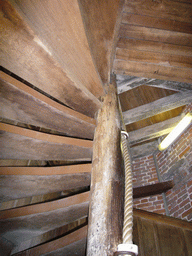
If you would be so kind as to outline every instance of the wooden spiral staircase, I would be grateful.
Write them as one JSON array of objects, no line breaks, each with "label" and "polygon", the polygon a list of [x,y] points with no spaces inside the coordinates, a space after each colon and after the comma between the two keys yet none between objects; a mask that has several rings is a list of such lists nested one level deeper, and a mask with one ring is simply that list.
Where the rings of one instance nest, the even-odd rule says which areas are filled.
[{"label": "wooden spiral staircase", "polygon": [[[85,255],[88,218],[88,208],[90,196],[89,189],[90,185],[93,138],[96,125],[96,114],[102,103],[102,98],[108,83],[113,61],[113,54],[118,28],[118,21],[123,1],[104,1],[102,5],[97,0],[93,9],[93,3],[86,1],[68,0],[44,1],[33,0],[21,1],[13,1],[1,0],[0,4],[1,40],[0,102],[1,112],[0,137],[1,141],[0,194],[1,203],[0,214],[0,255],[4,256],[9,255]],[[180,230],[174,241],[181,236],[186,245],[181,251],[189,252],[191,246],[187,233],[191,229],[186,223],[181,221]],[[142,218],[138,215],[136,220],[143,233],[146,226]],[[141,238],[136,232],[135,239],[141,244]],[[155,244],[158,251],[161,244]],[[141,255],[149,255],[144,253],[142,248]],[[158,255],[154,251],[150,255]],[[162,252],[164,256],[169,254]]]}]

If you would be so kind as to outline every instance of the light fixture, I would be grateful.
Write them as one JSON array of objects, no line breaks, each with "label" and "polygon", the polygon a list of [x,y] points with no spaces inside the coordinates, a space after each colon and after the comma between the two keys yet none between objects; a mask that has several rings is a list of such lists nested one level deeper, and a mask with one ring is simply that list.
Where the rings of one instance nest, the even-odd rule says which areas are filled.
[{"label": "light fixture", "polygon": [[176,126],[165,138],[159,145],[158,148],[161,152],[162,151],[165,149],[175,141],[181,134],[190,124],[192,120],[192,114],[190,113],[188,113]]}]

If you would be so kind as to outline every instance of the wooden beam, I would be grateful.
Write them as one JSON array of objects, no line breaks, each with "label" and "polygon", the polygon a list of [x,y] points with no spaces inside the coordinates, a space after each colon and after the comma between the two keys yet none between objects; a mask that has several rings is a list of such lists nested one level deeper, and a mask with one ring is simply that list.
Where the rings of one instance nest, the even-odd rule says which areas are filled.
[{"label": "wooden beam", "polygon": [[78,164],[76,165],[57,166],[47,167],[0,167],[0,175],[37,175],[41,176],[46,175],[44,176],[51,175],[62,175],[67,174],[86,173],[91,173],[91,164]]},{"label": "wooden beam", "polygon": [[163,98],[147,104],[138,107],[127,111],[123,112],[124,121],[126,125],[142,120],[161,113],[180,107],[192,102],[192,92],[183,92],[181,93],[176,93],[172,95]]},{"label": "wooden beam", "polygon": [[139,86],[144,85],[160,88],[165,89],[177,91],[179,92],[190,91],[192,90],[192,86],[191,84],[178,82],[172,81],[168,81],[157,79],[144,78],[140,77],[135,77],[129,76],[129,78],[126,76],[125,80],[121,81],[122,82],[117,83],[117,86],[118,94],[128,91]]},{"label": "wooden beam", "polygon": [[0,212],[0,219],[7,219],[29,215],[43,213],[56,210],[59,209],[64,208],[78,204],[84,203],[89,201],[89,192],[84,192],[86,193],[83,193],[65,198],[49,202],[38,204],[31,205],[17,208],[15,208],[3,211]]},{"label": "wooden beam", "polygon": [[[52,211],[42,213],[8,219],[4,220],[0,220],[0,233],[1,237],[7,237],[15,246],[14,251],[12,251],[12,255],[17,252],[25,250],[31,247],[33,247],[51,240],[65,235],[76,228],[82,224],[87,222],[88,208],[89,202],[77,204],[66,208],[59,208]],[[15,242],[15,237],[17,238]]]},{"label": "wooden beam", "polygon": [[126,38],[120,38],[117,45],[118,48],[130,49],[134,50],[154,52],[162,53],[171,55],[188,56],[192,57],[192,47],[184,46],[177,45],[164,43],[160,42],[156,42],[147,40],[142,40]]},{"label": "wooden beam", "polygon": [[97,127],[95,133],[93,152],[93,161],[91,187],[91,198],[89,214],[89,222],[87,256],[98,255],[107,255],[111,256],[117,249],[117,245],[122,242],[123,209],[124,188],[123,184],[124,180],[122,166],[120,146],[120,119],[118,109],[118,103],[115,89],[113,85],[109,85],[109,90],[104,100],[102,109],[98,112]]},{"label": "wooden beam", "polygon": [[150,140],[167,134],[171,132],[172,130],[178,123],[182,118],[182,116],[179,116],[172,118],[159,123],[154,124],[137,130],[130,132],[129,133],[129,141],[131,145]]},{"label": "wooden beam", "polygon": [[21,82],[10,76],[1,71],[0,72],[0,86],[1,90],[0,95],[0,116],[4,118],[27,124],[50,129],[61,132],[67,135],[77,137],[93,139],[93,135],[96,122],[95,120],[62,105],[56,102]]},{"label": "wooden beam", "polygon": [[0,135],[1,139],[1,146],[0,159],[20,159],[43,160],[67,160],[73,159],[86,160],[90,161],[92,152],[92,141],[77,139],[61,136],[52,135],[34,131],[22,128],[11,125],[0,123],[0,127],[1,133]]},{"label": "wooden beam", "polygon": [[150,142],[140,145],[132,147],[131,146],[130,152],[131,150],[131,155],[132,159],[134,159],[138,158],[152,154],[157,150],[158,146],[159,143],[155,140],[155,141]]},{"label": "wooden beam", "polygon": [[59,249],[64,248],[64,247],[74,243],[86,237],[87,235],[87,226],[85,226],[65,236],[50,242],[33,248],[26,251],[15,254],[17,256],[35,256],[33,255],[39,256],[43,254],[49,253]]},{"label": "wooden beam", "polygon": [[124,24],[128,24],[140,26],[148,27],[152,28],[161,29],[179,32],[188,33],[190,34],[192,30],[192,24],[187,22],[182,22],[174,20],[169,19],[165,19],[159,18],[159,13],[158,11],[158,16],[154,17],[137,14],[123,12],[122,23]]},{"label": "wooden beam", "polygon": [[138,39],[142,40],[146,40],[159,42],[173,44],[178,45],[187,46],[191,47],[192,43],[192,35],[189,33],[184,33],[172,31],[163,30],[163,29],[150,28],[139,26],[124,24],[122,24],[120,28],[119,36],[122,37],[126,38],[126,37]]},{"label": "wooden beam", "polygon": [[183,229],[192,230],[192,223],[188,222],[189,221],[179,219],[177,218],[169,217],[165,215],[155,213],[142,210],[138,209],[133,209],[134,218],[135,217],[139,217],[153,221],[156,221],[154,222],[159,223],[173,226],[178,227]]},{"label": "wooden beam", "polygon": [[167,192],[169,189],[173,188],[174,184],[174,183],[171,179],[171,181],[162,182],[150,185],[144,186],[133,188],[133,197],[134,199],[139,198],[150,196],[151,196],[163,193],[163,192]]},{"label": "wooden beam", "polygon": [[45,195],[47,194],[77,189],[89,187],[90,185],[91,176],[90,173],[78,173],[74,174],[54,175],[1,175],[0,182],[0,202],[7,202],[13,200],[28,198],[35,196]]},{"label": "wooden beam", "polygon": [[167,65],[167,66],[155,64],[139,62],[140,61],[134,61],[120,60],[116,59],[114,63],[114,72],[117,74],[122,74],[126,75],[144,77],[174,81],[181,82],[192,83],[192,69],[190,68],[182,68],[170,66]]},{"label": "wooden beam", "polygon": [[82,88],[86,87],[94,96],[98,98],[104,94],[102,83],[94,65],[86,35],[78,1],[76,0],[70,2],[66,0],[62,1],[55,0],[54,3],[52,1],[48,3],[28,0],[24,5],[23,1],[12,2],[17,11],[18,11],[24,20],[29,24],[43,44],[44,43],[54,58],[67,73],[75,84]]},{"label": "wooden beam", "polygon": [[192,68],[192,57],[187,56],[173,55],[166,54],[162,53],[158,53],[149,51],[139,51],[130,49],[126,49],[118,48],[116,51],[116,59],[123,60],[135,61],[139,61],[148,63],[161,65],[168,66],[188,68]]},{"label": "wooden beam", "polygon": [[131,90],[141,85],[147,84],[146,83],[150,80],[155,80],[153,79],[144,78],[140,77],[126,76],[125,80],[118,82],[117,83],[117,88],[118,94],[120,94],[127,91]]},{"label": "wooden beam", "polygon": [[118,34],[118,28],[120,24],[119,17],[121,13],[124,1],[122,0],[113,0],[109,1],[107,0],[98,1],[80,0],[79,3],[82,15],[84,22],[88,40],[89,44],[95,64],[103,82],[105,84],[109,83],[110,79],[110,72],[112,64],[113,54],[114,48],[113,50],[113,45],[115,41]]},{"label": "wooden beam", "polygon": [[[101,88],[99,82],[93,79],[94,73],[93,68],[91,72],[86,69],[87,75],[91,76],[90,87],[89,90],[86,86],[74,79],[74,74],[65,69],[63,62],[75,57],[73,64],[77,65],[77,60],[76,55],[72,55],[78,45],[81,49],[87,49],[88,53],[83,54],[83,61],[89,55],[88,44],[86,47],[86,39],[84,35],[78,36],[82,32],[82,25],[78,19],[73,23],[69,18],[71,14],[72,19],[78,16],[78,11],[73,16],[74,4],[78,8],[75,0],[73,6],[66,1],[62,3],[58,1],[52,6],[53,2],[48,3],[54,8],[49,8],[50,12],[45,18],[44,13],[49,7],[42,2],[36,1],[36,4],[42,5],[42,8],[33,8],[34,12],[29,23],[32,27],[33,22],[40,21],[38,29],[44,31],[43,36],[46,41],[41,40],[41,32],[37,36],[27,23],[29,20],[24,20],[7,0],[4,0],[0,6],[0,23],[3,28],[1,32],[1,41],[0,64],[5,68],[30,83],[37,88],[58,100],[68,106],[86,115],[93,117],[101,105],[99,100],[94,96],[100,94]],[[66,48],[66,52],[64,55],[63,50],[57,55],[63,60],[59,62],[54,53],[55,48],[65,48],[66,43],[69,47]],[[73,44],[67,36],[72,35],[72,39],[78,33],[75,43],[79,40],[85,40],[82,45]],[[32,1],[26,1],[23,7],[30,8],[25,11],[31,11]],[[82,71],[82,67],[83,63],[81,58],[77,68]],[[60,14],[67,6],[69,7],[61,19]],[[53,37],[54,32],[55,34],[53,45],[47,44]],[[59,23],[53,21],[52,16],[55,13],[54,17]],[[62,32],[58,36],[58,29],[62,28]],[[94,66],[90,63],[87,63],[89,67]],[[62,27],[66,25],[66,32]],[[70,47],[74,47],[74,51],[70,49]],[[94,91],[98,88],[99,93]],[[19,4],[24,4],[21,0]],[[90,92],[93,87],[92,91],[95,95]],[[11,3],[16,5],[16,2]],[[66,17],[65,22],[63,19]]]},{"label": "wooden beam", "polygon": [[172,20],[183,22],[187,22],[192,23],[192,19],[191,15],[192,11],[192,7],[191,4],[187,4],[182,2],[174,1],[163,0],[159,2],[156,2],[148,0],[142,1],[144,0],[135,0],[137,1],[131,0],[132,1],[126,0],[125,5],[124,11],[130,13],[138,14],[143,15],[162,18]]}]

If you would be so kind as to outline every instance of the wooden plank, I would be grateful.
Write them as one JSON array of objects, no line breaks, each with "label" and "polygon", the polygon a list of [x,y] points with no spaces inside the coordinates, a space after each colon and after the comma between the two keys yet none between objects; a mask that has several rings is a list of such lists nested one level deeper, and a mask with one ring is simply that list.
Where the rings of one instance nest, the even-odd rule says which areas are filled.
[{"label": "wooden plank", "polygon": [[66,174],[85,173],[91,173],[91,164],[79,164],[75,165],[58,166],[46,167],[4,167],[0,167],[0,175],[42,175],[40,176],[47,175],[62,175]]},{"label": "wooden plank", "polygon": [[158,249],[158,245],[155,238],[155,231],[153,223],[147,220],[138,218],[137,223],[138,231],[140,239],[139,238],[140,244],[139,244],[140,246],[139,251],[141,251],[141,256],[150,255],[154,255],[161,256],[159,253]]},{"label": "wooden plank", "polygon": [[2,159],[20,159],[43,160],[66,160],[75,159],[91,161],[92,144],[92,141],[85,140],[47,134],[30,130],[6,124],[0,123],[1,148],[0,157]]},{"label": "wooden plank", "polygon": [[[16,247],[12,253],[13,254],[19,251],[24,250],[39,244],[55,238],[55,237],[63,235],[70,231],[70,229],[77,228],[79,221],[79,226],[81,222],[86,223],[86,219],[88,214],[88,202],[84,202],[86,203],[77,204],[73,206],[65,208],[58,209],[51,211],[39,214],[35,214],[26,216],[18,217],[4,220],[0,220],[0,231],[1,237],[6,237],[12,244],[16,243]],[[16,235],[17,237],[16,242],[15,239]]]},{"label": "wooden plank", "polygon": [[183,230],[185,239],[185,243],[188,251],[189,256],[190,254],[190,253],[192,250],[192,233],[191,235],[192,231],[187,230]]},{"label": "wooden plank", "polygon": [[187,22],[182,22],[174,20],[166,19],[159,18],[159,13],[158,11],[158,16],[154,17],[141,15],[129,13],[124,12],[126,13],[123,13],[122,22],[124,24],[129,24],[134,25],[147,27],[159,29],[174,31],[178,32],[189,33],[189,35],[192,31],[192,24]]},{"label": "wooden plank", "polygon": [[160,255],[164,255],[167,256],[171,254],[172,255],[187,255],[187,249],[186,247],[184,238],[182,232],[181,234],[181,229],[176,228],[176,227],[164,225],[162,223],[161,225],[153,224],[155,225],[157,230],[157,234],[159,246]]},{"label": "wooden plank", "polygon": [[185,105],[192,102],[192,92],[183,92],[181,93],[176,93],[172,95],[163,98],[147,104],[138,107],[127,111],[123,112],[124,121],[126,125],[153,116],[176,108]]},{"label": "wooden plank", "polygon": [[110,79],[110,71],[112,67],[113,61],[112,63],[113,47],[114,41],[118,32],[119,18],[123,5],[124,0],[113,0],[109,1],[109,0],[98,1],[80,0],[79,2],[82,15],[84,22],[88,40],[95,64],[103,82],[105,84],[109,83]]},{"label": "wooden plank", "polygon": [[159,79],[173,81],[181,82],[192,83],[192,69],[190,68],[181,68],[169,66],[164,66],[155,64],[145,63],[133,61],[115,60],[114,65],[114,72],[117,74],[121,74],[133,76],[145,77]]},{"label": "wooden plank", "polygon": [[142,85],[145,85],[159,88],[171,90],[182,92],[186,91],[190,91],[192,90],[192,86],[191,84],[178,82],[172,81],[168,81],[157,79],[153,79],[140,77],[136,77],[130,76],[127,78],[128,76],[126,76],[125,80],[121,81],[122,82],[117,83],[117,86],[118,94],[125,92]]},{"label": "wooden plank", "polygon": [[135,0],[137,1],[131,0],[126,0],[124,10],[126,12],[137,14],[145,15],[149,16],[162,18],[179,21],[182,22],[187,22],[192,23],[192,19],[191,15],[192,11],[192,5],[180,2],[176,2],[167,0],[163,0],[158,2],[154,1],[146,0]]},{"label": "wooden plank", "polygon": [[4,118],[27,124],[50,129],[61,132],[67,135],[77,137],[93,139],[94,129],[96,124],[95,120],[75,111],[60,104],[33,89],[8,75],[1,71],[0,72],[0,112],[0,116]]},{"label": "wooden plank", "polygon": [[100,78],[97,73],[93,62],[86,35],[83,22],[80,11],[78,1],[76,0],[70,2],[66,0],[62,1],[56,0],[47,2],[35,0],[28,0],[24,2],[22,1],[12,2],[17,11],[19,12],[22,17],[36,33],[41,41],[49,50],[54,58],[67,73],[74,83],[81,88],[85,87],[97,98],[103,95],[104,91]]},{"label": "wooden plank", "polygon": [[13,200],[27,198],[59,192],[83,188],[90,186],[90,181],[91,177],[90,173],[79,173],[75,174],[53,175],[25,175],[0,175],[0,186],[1,184],[0,193],[0,202],[7,202]]},{"label": "wooden plank", "polygon": [[71,206],[78,204],[84,203],[89,201],[89,192],[84,192],[86,193],[83,193],[65,198],[49,202],[38,204],[31,205],[17,208],[11,209],[5,211],[1,211],[0,214],[0,219],[7,219],[29,215],[43,213],[56,210],[59,209]]},{"label": "wooden plank", "polygon": [[156,64],[166,66],[171,66],[185,68],[192,68],[192,57],[187,56],[174,55],[170,55],[162,53],[158,53],[149,51],[141,51],[126,49],[118,48],[116,51],[116,59],[122,60],[133,61],[140,61],[142,62]]},{"label": "wooden plank", "polygon": [[109,85],[109,90],[104,100],[102,109],[98,112],[98,123],[95,134],[93,150],[93,161],[91,187],[91,198],[89,214],[88,244],[87,249],[87,255],[91,256],[94,255],[107,255],[111,256],[117,249],[117,245],[122,242],[123,211],[123,204],[124,192],[123,183],[124,181],[120,148],[120,118],[118,110],[118,103],[115,89],[113,85]]},{"label": "wooden plank", "polygon": [[167,54],[173,55],[171,54],[183,56],[189,57],[188,56],[192,57],[192,47],[184,46],[177,45],[164,43],[160,42],[156,42],[147,40],[142,40],[127,38],[120,38],[118,42],[117,47],[127,49],[146,51],[157,52]]},{"label": "wooden plank", "polygon": [[133,198],[140,198],[155,195],[160,194],[164,192],[166,192],[174,186],[174,182],[171,180],[172,181],[161,182],[154,184],[145,186],[137,187],[133,188]]},{"label": "wooden plank", "polygon": [[59,249],[64,248],[64,247],[74,243],[86,237],[87,233],[87,226],[85,226],[71,233],[70,234],[55,240],[50,242],[33,248],[26,251],[15,254],[17,256],[35,256],[33,255],[39,256],[43,254],[52,252]]},{"label": "wooden plank", "polygon": [[172,118],[159,123],[148,126],[131,132],[129,132],[129,141],[131,145],[149,140],[165,135],[171,132],[173,129],[178,123],[182,118],[182,116],[178,116],[173,118]]},{"label": "wooden plank", "polygon": [[130,151],[131,153],[131,157],[134,159],[138,158],[152,154],[158,149],[158,144],[159,144],[156,140],[151,142],[150,142],[140,145],[132,147],[131,147]]},{"label": "wooden plank", "polygon": [[51,253],[49,253],[49,256],[59,256],[63,255],[68,256],[76,255],[81,256],[85,256],[86,254],[86,238],[85,238],[83,239],[82,239],[65,247],[55,251]]},{"label": "wooden plank", "polygon": [[172,44],[177,45],[187,46],[191,47],[192,45],[192,34],[172,31],[163,30],[163,29],[150,28],[139,26],[124,24],[122,24],[120,28],[120,32],[119,33],[120,37],[135,38],[135,39],[144,40],[154,41],[159,42]]},{"label": "wooden plank", "polygon": [[133,209],[133,212],[134,216],[150,220],[156,222],[157,224],[159,223],[168,225],[192,231],[192,223],[188,222],[189,221],[179,219],[164,215],[150,212],[138,209]]},{"label": "wooden plank", "polygon": [[[86,115],[93,117],[99,108],[101,104],[100,102],[87,88],[73,82],[69,76],[59,63],[54,59],[52,50],[47,47],[45,43],[38,38],[27,24],[23,20],[7,0],[4,0],[0,6],[1,42],[0,63],[2,66],[46,93],[68,106]],[[55,5],[53,9],[55,11]]]}]

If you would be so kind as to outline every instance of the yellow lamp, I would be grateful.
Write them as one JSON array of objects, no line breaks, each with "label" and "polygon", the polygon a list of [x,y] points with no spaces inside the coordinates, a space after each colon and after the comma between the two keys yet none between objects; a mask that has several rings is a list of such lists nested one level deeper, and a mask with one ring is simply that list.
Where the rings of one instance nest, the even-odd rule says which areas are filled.
[{"label": "yellow lamp", "polygon": [[158,148],[161,152],[162,151],[165,149],[174,142],[191,123],[192,119],[192,114],[190,113],[188,113],[177,125],[165,138],[159,145]]}]

